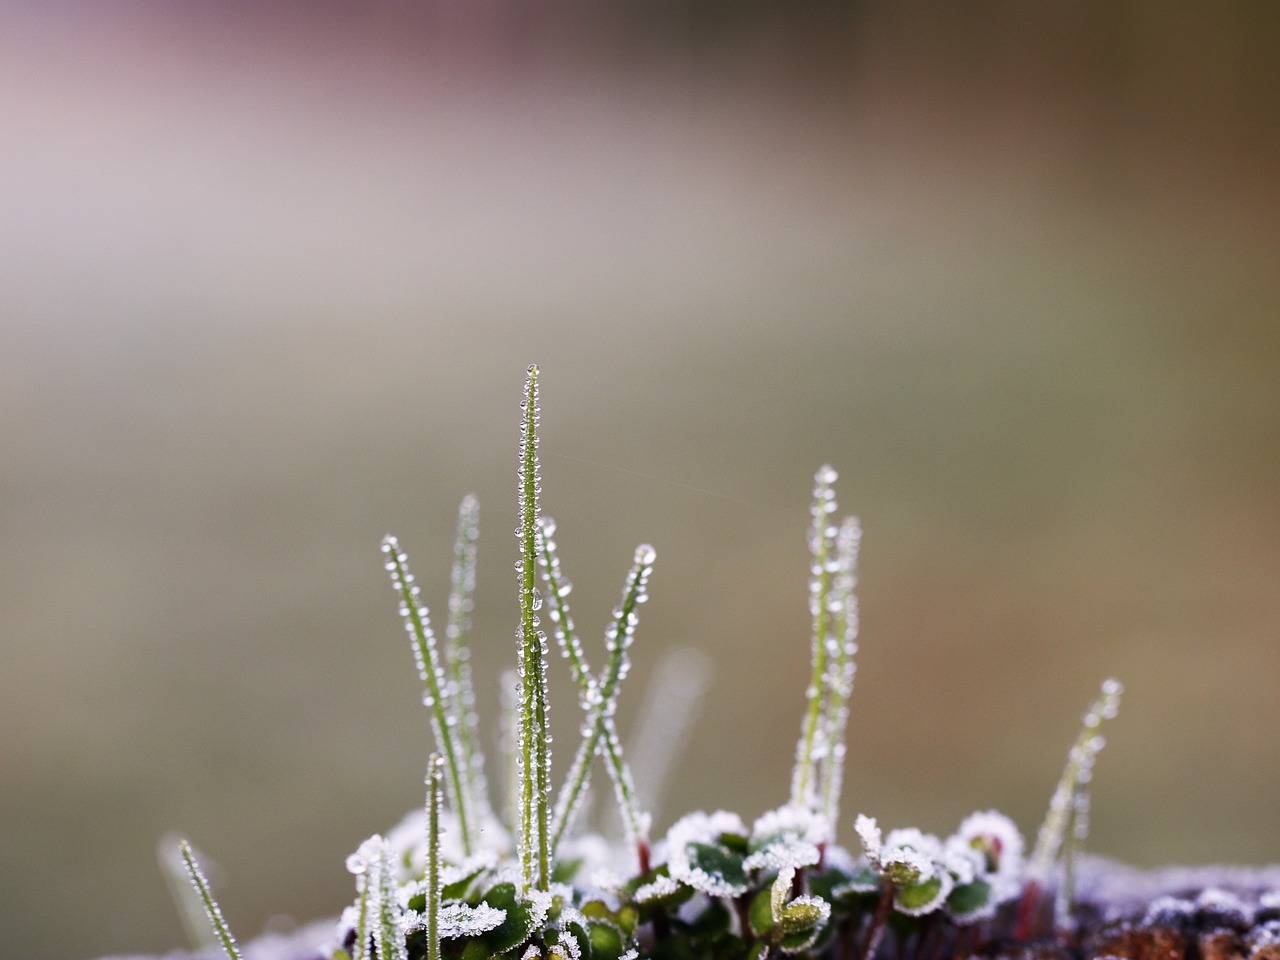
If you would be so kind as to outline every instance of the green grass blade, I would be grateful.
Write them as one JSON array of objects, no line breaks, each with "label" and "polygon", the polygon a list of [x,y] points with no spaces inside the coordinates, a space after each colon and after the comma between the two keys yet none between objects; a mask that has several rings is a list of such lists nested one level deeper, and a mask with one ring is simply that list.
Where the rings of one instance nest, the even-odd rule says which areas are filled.
[{"label": "green grass blade", "polygon": [[439,920],[441,901],[440,858],[440,813],[443,785],[443,759],[437,754],[432,754],[428,764],[426,806],[428,824],[427,828],[428,842],[425,882],[426,886],[426,903],[428,960],[440,960],[440,931]]},{"label": "green grass blade", "polygon": [[833,485],[837,477],[836,470],[825,464],[817,471],[811,510],[812,518],[809,541],[812,558],[810,585],[810,609],[813,620],[812,653],[812,670],[807,692],[807,704],[793,772],[791,804],[815,809],[815,762],[825,751],[825,732],[822,728],[824,683],[830,646],[832,613],[837,601],[831,588],[835,564],[834,549],[835,530],[829,519],[836,509]]},{"label": "green grass blade", "polygon": [[382,550],[387,557],[386,566],[400,600],[400,611],[420,675],[425,687],[424,702],[430,711],[435,739],[448,764],[451,796],[459,821],[460,837],[465,855],[471,853],[471,821],[466,784],[463,779],[458,747],[452,734],[458,725],[458,718],[450,696],[449,683],[442,667],[427,608],[420,603],[420,591],[408,566],[407,558],[393,535],[383,539]]},{"label": "green grass blade", "polygon": [[1049,876],[1074,815],[1077,792],[1089,781],[1097,755],[1104,745],[1100,730],[1105,721],[1116,716],[1123,688],[1117,680],[1109,679],[1103,683],[1101,695],[1084,716],[1080,733],[1070,750],[1064,771],[1052,797],[1046,817],[1040,829],[1035,847],[1028,865],[1027,876],[1029,881],[1042,884]]},{"label": "green grass blade", "polygon": [[710,656],[698,648],[679,648],[663,652],[653,670],[630,742],[630,767],[638,786],[638,803],[656,820],[675,764],[704,703],[713,668]]},{"label": "green grass blade", "polygon": [[206,952],[218,949],[220,944],[214,930],[210,926],[204,904],[192,883],[180,849],[180,838],[172,834],[166,834],[159,842],[157,848],[157,859],[185,931],[192,945],[197,951]]},{"label": "green grass blade", "polygon": [[475,695],[471,674],[467,642],[470,631],[476,581],[476,545],[479,529],[479,506],[475,497],[467,494],[459,508],[445,638],[445,667],[454,703],[463,781],[468,793],[468,810],[473,811],[477,829],[490,813],[489,806]]},{"label": "green grass blade", "polygon": [[837,604],[832,634],[836,642],[832,648],[824,683],[827,697],[825,727],[828,740],[826,756],[820,764],[819,788],[820,808],[831,831],[835,830],[839,814],[839,803],[843,777],[843,765],[846,753],[845,734],[848,722],[849,704],[856,668],[854,657],[857,651],[856,639],[859,625],[856,595],[856,564],[861,532],[857,519],[849,516],[842,524],[836,538],[837,571],[833,588]]},{"label": "green grass blade", "polygon": [[546,636],[540,629],[536,612],[541,605],[535,586],[540,482],[537,453],[538,397],[538,367],[529,365],[522,411],[519,477],[519,528],[520,561],[517,566],[521,615],[519,641],[521,810],[519,849],[524,887],[547,890],[550,879],[550,854],[548,828],[548,806],[550,762],[546,668]]},{"label": "green grass blade", "polygon": [[552,845],[553,851],[563,836],[580,801],[589,778],[591,760],[603,747],[629,841],[634,845],[647,842],[648,819],[638,810],[634,786],[625,763],[613,720],[621,681],[630,669],[628,651],[633,639],[637,622],[636,607],[647,600],[647,585],[657,555],[650,545],[642,545],[636,549],[633,565],[628,575],[621,604],[615,611],[606,636],[608,660],[588,719],[584,725],[584,736],[569,775],[557,798],[557,815],[552,827]]},{"label": "green grass blade", "polygon": [[208,882],[200,868],[189,843],[184,839],[179,841],[179,853],[191,882],[197,893],[210,923],[229,960],[243,960],[234,938],[210,889]]},{"label": "green grass blade", "polygon": [[568,660],[573,678],[580,691],[580,701],[584,709],[589,709],[596,687],[596,683],[585,658],[581,642],[575,630],[567,600],[572,585],[563,577],[554,539],[555,525],[553,518],[545,517],[540,519],[537,537],[539,562],[551,605],[550,616],[554,625],[555,635],[564,657]]},{"label": "green grass blade", "polygon": [[397,898],[389,852],[384,841],[375,869],[378,887],[377,908],[377,924],[378,960],[407,960],[407,950],[404,935],[400,926],[400,910]]}]

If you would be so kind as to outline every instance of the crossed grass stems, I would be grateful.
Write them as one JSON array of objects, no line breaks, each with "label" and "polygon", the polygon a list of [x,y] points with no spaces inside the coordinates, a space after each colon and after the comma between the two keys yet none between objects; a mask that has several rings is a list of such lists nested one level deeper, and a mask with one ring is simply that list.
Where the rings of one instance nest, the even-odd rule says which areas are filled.
[{"label": "crossed grass stems", "polygon": [[[437,749],[428,762],[423,849],[399,849],[376,834],[347,860],[356,877],[357,901],[344,913],[334,960],[490,960],[637,960],[640,954],[683,960],[699,955],[764,960],[777,952],[872,960],[889,931],[916,951],[969,950],[996,933],[1025,942],[1047,933],[1070,938],[1076,859],[1087,834],[1090,780],[1104,722],[1116,714],[1121,686],[1109,679],[1084,719],[1029,859],[1023,860],[1017,828],[995,811],[972,815],[946,843],[912,828],[882,836],[875,820],[861,815],[856,824],[864,855],[856,860],[835,844],[858,623],[855,589],[860,529],[855,517],[836,522],[835,470],[825,465],[816,473],[808,537],[810,553],[811,670],[787,805],[760,818],[750,830],[733,813],[692,814],[675,823],[667,837],[666,862],[654,867],[649,828],[615,723],[618,696],[656,555],[651,545],[639,545],[605,636],[605,665],[593,672],[573,623],[550,518],[540,516],[538,367],[530,365],[524,390],[519,455],[517,693],[508,740],[507,822],[514,837],[515,861],[502,863],[507,832],[489,802],[467,648],[475,583],[478,504],[468,495],[459,511],[444,643],[438,642],[405,554],[391,535],[381,545],[420,675]],[[584,804],[595,758],[600,757],[609,777],[635,874],[628,880],[575,882],[582,858],[558,858]],[[576,752],[552,804],[547,685],[548,640],[539,616],[546,614],[577,688],[584,719]],[[243,957],[189,843],[183,839],[166,849],[169,872],[191,880],[180,903],[186,917],[204,913],[209,927],[193,931],[201,947]],[[1049,888],[1054,890],[1051,919],[1044,917]],[[446,833],[454,845],[449,858],[441,851]]]}]

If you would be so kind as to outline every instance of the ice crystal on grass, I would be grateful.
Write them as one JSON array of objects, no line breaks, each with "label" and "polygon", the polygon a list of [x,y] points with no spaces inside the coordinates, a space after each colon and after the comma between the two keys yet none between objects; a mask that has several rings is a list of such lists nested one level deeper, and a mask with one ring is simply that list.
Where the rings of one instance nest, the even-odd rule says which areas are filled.
[{"label": "ice crystal on grass", "polygon": [[423,701],[431,712],[432,726],[437,745],[447,760],[453,805],[460,822],[461,844],[468,855],[471,850],[470,826],[468,822],[468,802],[471,788],[463,779],[463,765],[454,736],[459,720],[453,706],[451,684],[442,666],[427,607],[420,603],[420,590],[408,566],[407,558],[393,535],[383,539],[382,549],[387,558],[386,566],[401,601],[400,610],[425,690]]},{"label": "ice crystal on grass", "polygon": [[[1087,828],[1090,774],[1102,740],[1098,729],[1115,711],[1120,686],[1109,680],[1074,746],[1028,866],[1018,828],[996,811],[974,813],[946,840],[910,827],[882,834],[874,818],[859,816],[853,825],[863,848],[859,858],[838,844],[839,803],[858,631],[856,568],[861,531],[856,518],[836,522],[835,470],[825,465],[815,475],[811,512],[809,676],[788,802],[748,823],[733,812],[692,813],[678,819],[652,851],[649,820],[624,755],[616,709],[656,552],[647,544],[637,548],[604,637],[603,660],[594,671],[572,618],[552,520],[540,516],[538,368],[530,365],[523,398],[519,448],[516,666],[502,676],[503,825],[498,822],[486,789],[468,648],[475,581],[478,504],[467,496],[459,511],[443,647],[438,643],[400,543],[388,536],[382,547],[423,685],[438,751],[428,761],[425,804],[388,833],[366,839],[346,862],[355,879],[356,899],[342,914],[331,960],[777,960],[782,953],[813,960],[875,960],[885,937],[923,957],[977,954],[985,937],[1036,936],[1040,885],[1056,881],[1057,929],[1068,929],[1076,856]],[[645,804],[656,806],[681,727],[696,710],[709,671],[705,658],[686,651],[663,661],[633,753],[646,779]],[[540,617],[547,616],[578,693],[582,717],[579,741],[551,810],[551,759],[547,693],[548,641]],[[599,833],[578,829],[597,757],[609,775],[627,844],[608,844]],[[194,888],[194,900],[230,960],[239,960],[239,951],[188,845],[176,853]],[[1022,893],[1016,922],[998,907]],[[1194,905],[1197,917],[1223,909],[1208,902]]]},{"label": "ice crystal on grass", "polygon": [[224,919],[220,908],[201,869],[190,844],[185,840],[180,840],[178,847],[180,857],[217,938],[229,960],[242,960],[237,943]]},{"label": "ice crystal on grass", "polygon": [[535,584],[540,485],[537,429],[539,418],[537,365],[529,365],[522,409],[518,500],[520,525],[517,530],[520,558],[517,565],[520,608],[519,651],[518,665],[520,681],[520,733],[518,757],[520,784],[520,825],[518,844],[524,889],[545,889],[550,881],[551,855],[548,816],[551,764],[546,671],[546,639],[535,611],[541,607]]}]

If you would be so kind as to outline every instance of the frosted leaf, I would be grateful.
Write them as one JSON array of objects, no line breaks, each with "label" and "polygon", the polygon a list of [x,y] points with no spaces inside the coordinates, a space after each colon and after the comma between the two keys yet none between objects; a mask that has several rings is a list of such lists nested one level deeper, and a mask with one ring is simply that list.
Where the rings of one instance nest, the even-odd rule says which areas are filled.
[{"label": "frosted leaf", "polygon": [[780,841],[803,841],[812,845],[824,843],[830,839],[831,829],[823,815],[811,809],[788,804],[763,814],[753,823],[750,839],[752,849],[757,850]]},{"label": "frosted leaf", "polygon": [[743,862],[744,869],[770,872],[803,867],[817,864],[820,859],[820,851],[817,846],[802,840],[792,839],[775,841],[764,848],[749,855]]},{"label": "frosted leaf", "polygon": [[720,835],[726,833],[746,835],[746,827],[736,814],[719,811],[709,815],[703,812],[697,812],[687,815],[673,825],[667,835],[668,867],[671,876],[682,883],[711,896],[738,896],[747,889],[746,877],[742,872],[740,862],[735,863],[733,855],[718,844]]},{"label": "frosted leaf", "polygon": [[859,814],[855,821],[855,830],[861,841],[869,861],[874,865],[879,862],[880,852],[883,846],[882,835],[875,818],[869,817],[864,814]]},{"label": "frosted leaf", "polygon": [[632,897],[633,902],[644,903],[673,895],[681,889],[680,882],[669,876],[659,876],[655,880],[636,889]]},{"label": "frosted leaf", "polygon": [[909,884],[898,886],[894,899],[894,909],[910,916],[921,916],[926,915],[938,909],[944,904],[954,887],[954,882],[949,873],[944,870],[939,870],[932,877]]},{"label": "frosted leaf", "polygon": [[[530,921],[530,929],[536,929],[544,924],[554,902],[554,896],[552,891],[532,889],[525,893],[525,899],[529,907]],[[562,896],[564,888],[561,889]]]},{"label": "frosted leaf", "polygon": [[618,960],[638,960],[638,952],[635,948],[631,948],[624,953]]},{"label": "frosted leaf", "polygon": [[[559,951],[565,960],[581,960],[582,956],[581,948],[576,938],[567,930],[561,930],[557,943],[552,949],[552,953]],[[561,922],[566,922],[564,917]],[[585,923],[580,924],[585,927]]]},{"label": "frosted leaf", "polygon": [[522,956],[521,960],[540,960],[541,954],[537,945],[533,944],[529,944],[526,948]]},{"label": "frosted leaf", "polygon": [[494,908],[482,901],[479,905],[473,907],[461,902],[451,902],[441,906],[440,917],[440,937],[450,939],[479,936],[498,927],[505,921],[507,914],[505,910]]},{"label": "frosted leaf", "polygon": [[[991,810],[971,814],[963,821],[953,838],[948,841],[949,848],[953,842],[977,853],[982,858],[976,875],[991,885],[993,900],[998,904],[1017,896],[1022,889],[1024,864],[1023,856],[1024,844],[1021,834],[1011,819],[997,811]],[[969,882],[958,875],[959,882]]]}]

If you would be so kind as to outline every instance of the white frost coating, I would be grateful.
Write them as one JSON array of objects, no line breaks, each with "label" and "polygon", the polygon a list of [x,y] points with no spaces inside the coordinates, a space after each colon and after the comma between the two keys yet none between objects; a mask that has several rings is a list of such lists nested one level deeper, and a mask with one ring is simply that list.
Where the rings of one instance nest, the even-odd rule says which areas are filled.
[{"label": "white frost coating", "polygon": [[[942,873],[941,866],[944,854],[942,844],[936,836],[924,833],[916,828],[899,828],[889,832],[880,853],[881,871],[889,874],[916,871],[918,875],[917,879],[901,881],[908,883],[918,883],[927,881]],[[899,872],[899,867],[907,869]]]},{"label": "white frost coating", "polygon": [[867,857],[874,867],[879,861],[880,852],[883,846],[882,835],[875,818],[869,817],[864,814],[859,814],[855,821],[855,831],[859,837]]},{"label": "white frost coating", "polygon": [[743,863],[744,870],[763,870],[767,872],[798,868],[817,864],[820,858],[820,851],[816,845],[800,840],[782,840],[771,844],[763,849],[748,856]]},{"label": "white frost coating", "polygon": [[[536,889],[531,889],[525,893],[525,899],[530,907],[530,931],[536,929],[544,924],[553,904],[554,896],[552,890],[543,891]],[[560,889],[563,897],[562,885],[553,885],[553,889]]]},{"label": "white frost coating", "polygon": [[738,896],[746,890],[745,885],[735,885],[713,876],[691,862],[688,853],[688,846],[693,843],[714,844],[721,833],[746,834],[746,826],[737,814],[721,810],[710,814],[700,811],[686,815],[672,826],[667,835],[669,873],[672,877],[696,890],[715,896]]},{"label": "white frost coating", "polygon": [[831,831],[829,825],[821,814],[811,809],[788,804],[762,814],[753,824],[750,836],[752,846],[783,836],[806,841],[813,844],[821,843],[829,839]]},{"label": "white frost coating", "polygon": [[[506,911],[492,907],[485,902],[473,907],[461,902],[451,902],[442,906],[440,912],[440,938],[454,938],[478,936],[500,926],[506,919]],[[425,925],[426,917],[421,921]]]},{"label": "white frost coating", "polygon": [[564,953],[568,960],[581,960],[582,955],[580,946],[576,938],[570,934],[568,930],[561,930],[556,946],[560,948]]},{"label": "white frost coating", "polygon": [[624,953],[618,960],[638,960],[638,952],[635,948],[631,948]]},{"label": "white frost coating", "polygon": [[1201,891],[1196,900],[1196,905],[1199,910],[1206,910],[1238,917],[1245,922],[1251,922],[1253,912],[1240,897],[1229,891],[1219,887],[1211,886]]},{"label": "white frost coating", "polygon": [[356,852],[348,856],[346,860],[346,867],[350,873],[359,876],[367,873],[378,863],[384,852],[387,843],[380,834],[375,834],[361,842]]},{"label": "white frost coating", "polygon": [[992,887],[993,899],[996,903],[1005,902],[1021,892],[1024,863],[1024,841],[1018,829],[1011,819],[995,810],[972,813],[963,821],[953,838],[978,853],[983,861],[979,876]]},{"label": "white frost coating", "polygon": [[813,810],[789,804],[765,813],[753,825],[750,840],[751,846],[757,849],[744,862],[744,869],[780,870],[788,866],[797,868],[817,864],[821,855],[818,845],[829,839],[831,832],[825,817]]},{"label": "white frost coating", "polygon": [[807,911],[810,911],[816,915],[815,926],[820,927],[828,921],[831,911],[831,907],[829,903],[820,897],[812,895],[801,895],[792,900],[787,907],[795,906],[803,908]]},{"label": "white frost coating", "polygon": [[632,899],[638,903],[644,903],[677,893],[680,888],[680,883],[676,880],[669,876],[659,876],[655,880],[636,889]]},{"label": "white frost coating", "polygon": [[540,952],[537,946],[531,943],[526,949],[522,956],[522,960],[540,960]]}]

